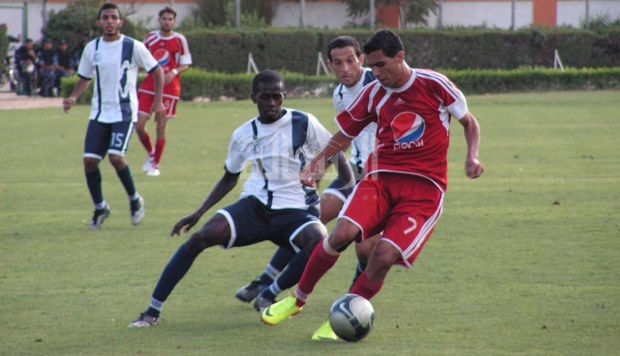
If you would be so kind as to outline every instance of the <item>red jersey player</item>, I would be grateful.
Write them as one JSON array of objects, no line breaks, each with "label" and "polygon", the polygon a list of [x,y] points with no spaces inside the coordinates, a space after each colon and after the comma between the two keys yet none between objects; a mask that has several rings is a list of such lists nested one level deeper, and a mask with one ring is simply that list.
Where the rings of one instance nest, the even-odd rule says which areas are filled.
[{"label": "red jersey player", "polygon": [[362,47],[377,82],[369,84],[355,102],[335,118],[341,130],[333,136],[327,146],[301,173],[302,184],[313,185],[315,176],[323,172],[325,160],[344,148],[371,122],[377,122],[377,145],[366,164],[366,177],[358,184],[349,198],[331,235],[315,248],[294,294],[264,310],[262,320],[269,324],[277,324],[300,311],[319,280],[336,262],[340,253],[353,241],[360,242],[382,231],[382,236],[371,256],[366,269],[357,280],[350,292],[369,299],[378,293],[390,268],[395,264],[409,268],[432,233],[442,210],[444,193],[447,187],[447,157],[450,121],[453,116],[463,126],[468,149],[465,167],[466,175],[472,179],[479,177],[484,169],[477,159],[480,136],[478,122],[468,111],[464,95],[444,76],[431,70],[411,69],[404,60],[403,45],[399,37],[390,30],[378,30]]},{"label": "red jersey player", "polygon": [[159,12],[160,31],[151,31],[143,42],[163,69],[165,74],[163,101],[166,111],[165,115],[156,115],[155,120],[157,124],[157,139],[154,147],[145,126],[150,117],[149,109],[154,97],[154,83],[152,74],[147,76],[140,87],[138,94],[139,106],[138,120],[136,130],[143,145],[149,154],[142,170],[149,176],[160,176],[159,164],[165,145],[165,131],[167,120],[176,116],[176,106],[180,96],[180,79],[179,74],[187,69],[193,63],[185,37],[181,34],[173,32],[172,28],[176,23],[176,11],[168,6]]}]

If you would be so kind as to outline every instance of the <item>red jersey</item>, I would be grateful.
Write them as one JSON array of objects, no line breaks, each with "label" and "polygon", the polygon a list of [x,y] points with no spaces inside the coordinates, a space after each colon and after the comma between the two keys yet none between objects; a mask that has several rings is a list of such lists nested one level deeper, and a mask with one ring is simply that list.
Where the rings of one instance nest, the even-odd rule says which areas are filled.
[{"label": "red jersey", "polygon": [[[162,37],[159,31],[152,31],[145,37],[144,44],[158,62],[166,74],[180,65],[191,65],[192,61],[187,42],[185,38],[182,34],[176,33],[169,37]],[[178,99],[180,95],[180,76],[176,75],[172,82],[164,87],[164,94]],[[153,74],[149,74],[145,79],[141,85],[139,91],[151,94],[154,94],[154,79]]]},{"label": "red jersey", "polygon": [[366,164],[366,172],[393,172],[418,175],[431,180],[444,192],[447,188],[447,155],[449,143],[449,128],[451,116],[460,119],[467,113],[467,102],[460,90],[444,76],[434,71],[423,69],[414,69],[411,77],[405,85],[399,88],[386,88],[377,81],[369,84],[352,104],[335,119],[342,133],[349,137],[356,137],[365,126],[372,122],[377,122],[376,145]]}]

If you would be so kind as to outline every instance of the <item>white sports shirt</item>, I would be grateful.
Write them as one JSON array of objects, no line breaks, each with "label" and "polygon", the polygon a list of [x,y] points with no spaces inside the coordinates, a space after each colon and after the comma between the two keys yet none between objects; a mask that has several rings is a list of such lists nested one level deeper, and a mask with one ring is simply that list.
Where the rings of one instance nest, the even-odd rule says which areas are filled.
[{"label": "white sports shirt", "polygon": [[274,209],[306,209],[310,206],[318,203],[318,196],[315,189],[302,186],[300,182],[300,172],[324,147],[332,136],[314,116],[308,113],[283,108],[287,113],[275,123],[267,124],[261,123],[257,117],[241,125],[232,135],[225,167],[227,171],[234,174],[241,173],[249,162],[251,162],[251,172],[243,187],[242,197],[253,195],[269,208]]},{"label": "white sports shirt", "polygon": [[[355,164],[362,173],[364,169],[364,165],[370,154],[375,149],[375,139],[377,124],[373,122],[364,128],[364,129],[358,136],[354,138],[351,144],[352,148],[351,153],[350,163]],[[361,79],[353,87],[349,88],[342,84],[338,84],[333,93],[333,98],[334,106],[339,114],[349,107],[361,92],[366,85],[375,80],[371,69],[363,68],[363,73]]]},{"label": "white sports shirt", "polygon": [[136,84],[139,66],[151,73],[159,66],[157,62],[142,43],[132,38],[121,35],[118,41],[106,42],[101,37],[92,41],[84,48],[77,73],[82,79],[89,80],[95,77],[93,92],[90,120],[94,120],[104,123],[112,123],[126,121],[137,122],[138,105],[136,89]]}]

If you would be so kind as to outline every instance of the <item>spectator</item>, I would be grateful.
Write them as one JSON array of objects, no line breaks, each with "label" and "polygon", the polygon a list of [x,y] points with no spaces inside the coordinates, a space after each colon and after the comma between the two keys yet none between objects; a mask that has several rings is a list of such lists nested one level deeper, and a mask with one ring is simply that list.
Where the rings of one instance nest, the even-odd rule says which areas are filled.
[{"label": "spectator", "polygon": [[33,49],[33,39],[28,38],[20,48],[15,53],[16,64],[21,83],[21,88],[18,92],[19,95],[26,95],[31,96],[34,89],[36,64],[39,61]]},{"label": "spectator", "polygon": [[55,72],[53,44],[48,38],[43,41],[43,47],[38,54],[39,59],[38,66],[38,70],[40,85],[39,95],[46,97],[54,97],[53,90],[55,83]]},{"label": "spectator", "polygon": [[55,73],[55,86],[58,91],[58,96],[60,96],[60,78],[65,77],[69,77],[75,74],[72,57],[66,48],[68,48],[67,41],[63,39],[60,43],[54,57]]}]

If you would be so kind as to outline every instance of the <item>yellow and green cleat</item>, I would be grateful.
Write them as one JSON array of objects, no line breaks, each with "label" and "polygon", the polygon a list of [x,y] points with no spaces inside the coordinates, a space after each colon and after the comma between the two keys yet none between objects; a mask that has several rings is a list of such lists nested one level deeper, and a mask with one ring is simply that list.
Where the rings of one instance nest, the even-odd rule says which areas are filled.
[{"label": "yellow and green cleat", "polygon": [[339,338],[335,333],[331,327],[329,320],[329,319],[322,324],[320,328],[315,331],[312,337],[312,340],[339,340]]},{"label": "yellow and green cleat", "polygon": [[293,295],[271,305],[265,309],[262,313],[261,318],[263,322],[269,325],[276,325],[280,323],[286,319],[295,315],[300,312],[301,308],[296,305],[297,297]]}]

